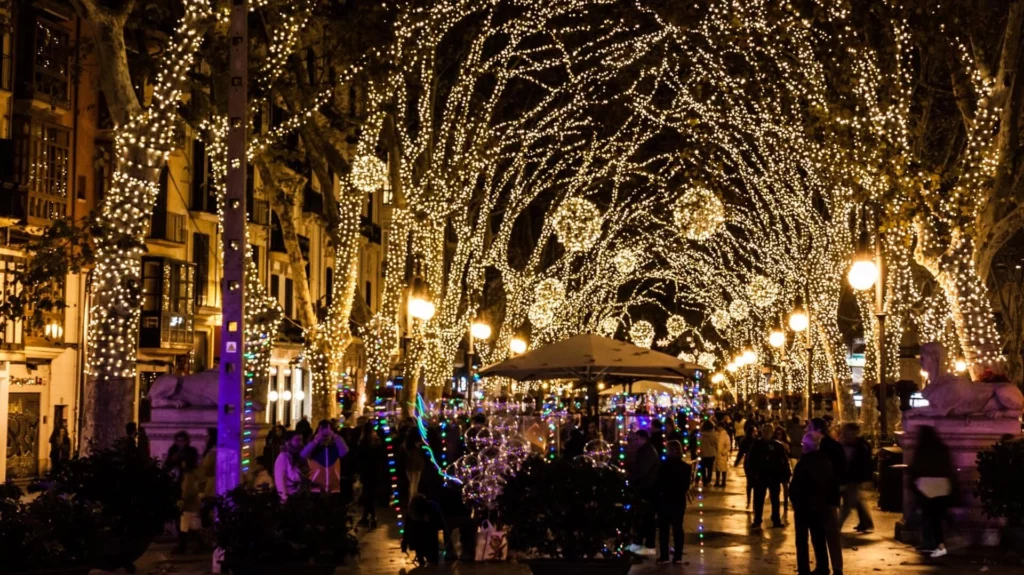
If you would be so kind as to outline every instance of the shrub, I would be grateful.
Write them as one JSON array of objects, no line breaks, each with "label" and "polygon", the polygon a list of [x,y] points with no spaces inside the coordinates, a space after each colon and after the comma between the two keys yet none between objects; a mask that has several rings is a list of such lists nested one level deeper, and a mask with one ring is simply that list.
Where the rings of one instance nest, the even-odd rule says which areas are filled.
[{"label": "shrub", "polygon": [[1020,473],[1024,466],[1024,440],[1005,440],[997,443],[991,448],[978,453],[977,462],[979,477],[975,493],[982,501],[986,515],[990,517],[1002,517],[1007,519],[1009,525],[1015,527],[1024,526],[1024,491],[1019,486]]},{"label": "shrub", "polygon": [[559,460],[548,463],[537,456],[527,460],[517,474],[509,479],[498,502],[501,519],[512,526],[509,535],[509,548],[522,551],[535,551],[548,556],[573,560],[592,558],[607,547],[614,549],[623,538],[622,530],[628,521],[625,478],[617,469]]}]

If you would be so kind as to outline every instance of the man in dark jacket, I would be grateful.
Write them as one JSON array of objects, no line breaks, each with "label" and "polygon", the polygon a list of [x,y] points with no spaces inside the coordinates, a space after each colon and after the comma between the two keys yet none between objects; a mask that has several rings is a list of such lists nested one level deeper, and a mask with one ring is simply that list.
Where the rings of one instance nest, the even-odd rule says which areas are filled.
[{"label": "man in dark jacket", "polygon": [[[813,418],[808,425],[808,433],[812,434],[819,443],[819,450],[831,463],[833,475],[837,478],[839,485],[845,481],[847,465],[845,451],[840,443],[830,436],[828,432],[828,424],[822,418]],[[842,549],[839,531],[839,519],[840,493],[838,489],[830,493],[829,508],[825,525],[826,541],[834,575],[840,575],[843,571]]]},{"label": "man in dark jacket", "polygon": [[749,480],[753,483],[754,495],[754,519],[751,529],[760,529],[762,524],[764,503],[766,494],[770,495],[772,510],[772,525],[777,528],[783,526],[780,514],[780,502],[779,497],[781,485],[789,481],[790,473],[788,458],[785,448],[779,443],[773,440],[774,430],[772,424],[764,424],[761,429],[759,438],[754,442],[747,457],[748,461],[747,471]]},{"label": "man in dark jacket", "polygon": [[873,474],[871,449],[867,442],[859,435],[860,429],[859,425],[855,423],[847,423],[842,426],[841,441],[846,456],[847,472],[842,484],[842,507],[838,523],[840,530],[852,510],[856,509],[859,521],[854,530],[863,533],[873,530],[873,520],[867,506],[862,497],[861,488],[864,483],[871,481]]},{"label": "man in dark jacket", "polygon": [[816,568],[813,573],[828,573],[828,548],[826,540],[825,526],[829,516],[833,499],[838,494],[839,488],[838,481],[832,472],[831,463],[826,455],[819,450],[820,441],[814,434],[808,433],[802,439],[802,456],[796,465],[790,487],[791,500],[793,504],[796,534],[796,547],[798,575],[811,575],[808,544],[808,534],[814,549]]},{"label": "man in dark jacket", "polygon": [[650,555],[654,553],[655,541],[655,487],[660,461],[660,455],[650,441],[650,435],[646,430],[640,429],[635,434],[633,439],[637,446],[633,463],[628,475],[629,482],[643,501],[640,511],[641,515],[638,538],[640,543],[629,548],[635,553]]},{"label": "man in dark jacket", "polygon": [[673,551],[672,564],[681,563],[683,551],[683,520],[686,508],[692,474],[692,466],[682,459],[683,447],[679,440],[669,440],[666,445],[666,458],[659,466],[655,487],[657,498],[657,516],[659,547],[659,556],[656,563],[667,563],[669,559],[668,555],[669,529],[672,529],[673,543]]}]

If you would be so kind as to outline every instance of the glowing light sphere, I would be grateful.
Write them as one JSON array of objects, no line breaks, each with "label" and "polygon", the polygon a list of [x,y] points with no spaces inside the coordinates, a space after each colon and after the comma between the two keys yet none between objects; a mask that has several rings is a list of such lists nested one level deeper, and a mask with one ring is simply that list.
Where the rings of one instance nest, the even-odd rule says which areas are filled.
[{"label": "glowing light sphere", "polygon": [[488,324],[480,322],[474,322],[470,329],[472,337],[483,340],[487,339],[491,336],[492,328]]},{"label": "glowing light sphere", "polygon": [[725,379],[725,378],[724,374],[720,373],[715,373],[711,378],[711,382],[715,384],[722,383]]},{"label": "glowing light sphere", "polygon": [[782,331],[776,330],[769,335],[768,341],[770,345],[777,348],[780,348],[785,345],[785,335]]},{"label": "glowing light sphere", "polygon": [[741,321],[747,318],[749,313],[749,306],[745,300],[733,300],[729,306],[729,314],[732,319],[737,321]]},{"label": "glowing light sphere", "polygon": [[693,353],[683,351],[677,357],[682,361],[688,363],[696,363],[696,358]]},{"label": "glowing light sphere", "polygon": [[757,353],[750,349],[745,349],[742,354],[743,360],[745,365],[750,365],[755,364],[758,360]]},{"label": "glowing light sphere", "polygon": [[771,305],[777,300],[779,293],[779,288],[777,284],[767,277],[763,276],[755,276],[747,287],[748,297],[753,304],[760,308],[765,308]]},{"label": "glowing light sphere", "polygon": [[963,359],[957,359],[954,366],[957,373],[961,373],[966,372],[968,368],[967,362]]},{"label": "glowing light sphere", "polygon": [[790,328],[795,332],[803,332],[809,327],[809,318],[805,312],[801,309],[796,309],[790,316],[788,322]]},{"label": "glowing light sphere", "polygon": [[702,241],[707,240],[723,228],[725,221],[725,210],[721,199],[715,194],[703,186],[689,186],[681,195],[675,203],[673,216],[675,225],[681,235],[688,240]]},{"label": "glowing light sphere", "polygon": [[369,155],[358,155],[353,159],[350,178],[354,187],[363,192],[370,193],[381,190],[387,183],[387,168],[385,162],[375,156]]},{"label": "glowing light sphere", "polygon": [[625,275],[631,274],[636,270],[638,262],[636,253],[632,250],[627,248],[621,250],[616,253],[612,260],[613,266],[621,273]]},{"label": "glowing light sphere", "polygon": [[687,322],[682,316],[676,315],[671,315],[666,321],[666,326],[668,333],[668,338],[673,340],[680,336],[687,328]]},{"label": "glowing light sphere", "polygon": [[590,458],[595,466],[604,466],[610,463],[612,456],[612,449],[608,443],[601,439],[596,439],[588,442],[584,448],[584,455]]},{"label": "glowing light sphere", "polygon": [[571,252],[581,252],[589,250],[595,245],[601,234],[602,215],[599,209],[592,203],[582,198],[569,198],[561,204],[554,214],[552,222],[554,229],[559,241]]},{"label": "glowing light sphere", "polygon": [[528,315],[533,326],[542,329],[548,327],[552,322],[565,299],[565,286],[559,279],[549,278],[543,280],[536,285],[534,293],[534,301],[529,311]]},{"label": "glowing light sphere", "polygon": [[526,341],[518,337],[513,337],[509,343],[509,347],[511,352],[518,355],[524,353],[527,349],[528,345]]},{"label": "glowing light sphere", "polygon": [[650,348],[653,344],[655,334],[655,330],[652,324],[645,320],[640,320],[633,323],[630,329],[630,337],[635,345],[646,348]]},{"label": "glowing light sphere", "polygon": [[712,369],[716,363],[717,359],[715,355],[709,352],[703,352],[698,355],[695,363],[698,365],[707,369]]},{"label": "glowing light sphere", "polygon": [[720,331],[728,327],[731,321],[731,317],[729,311],[725,309],[718,309],[713,312],[710,318],[711,324],[716,329]]},{"label": "glowing light sphere", "polygon": [[611,338],[619,328],[619,320],[615,317],[610,316],[603,319],[599,325],[599,330],[601,334]]},{"label": "glowing light sphere", "polygon": [[730,362],[730,363],[726,365],[726,370],[730,373],[735,373],[739,368],[740,367],[733,362]]},{"label": "glowing light sphere", "polygon": [[279,392],[275,390],[270,390],[268,393],[268,401],[270,402],[274,402],[278,401],[279,397]]},{"label": "glowing light sphere", "polygon": [[848,273],[847,278],[852,288],[859,291],[867,290],[873,287],[878,279],[879,275],[879,270],[875,262],[869,259],[857,259],[852,265]]}]

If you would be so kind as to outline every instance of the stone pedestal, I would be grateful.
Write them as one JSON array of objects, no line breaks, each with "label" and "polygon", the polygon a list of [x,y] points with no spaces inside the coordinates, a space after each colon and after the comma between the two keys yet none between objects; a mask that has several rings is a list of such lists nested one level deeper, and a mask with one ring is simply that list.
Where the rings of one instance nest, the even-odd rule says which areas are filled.
[{"label": "stone pedestal", "polygon": [[[999,546],[1002,520],[986,518],[980,501],[974,494],[978,476],[976,465],[977,453],[993,445],[1004,435],[1020,436],[1021,430],[1019,419],[1001,418],[995,419],[979,415],[970,416],[924,417],[904,417],[904,432],[899,442],[904,451],[904,462],[909,463],[913,461],[918,429],[923,426],[933,426],[942,440],[949,446],[954,466],[957,470],[960,486],[959,500],[956,507],[951,508],[950,514],[957,533],[970,545]],[[917,495],[908,474],[904,473],[904,488],[903,519],[896,526],[896,537],[899,541],[916,544],[922,541],[920,518],[917,514]]]},{"label": "stone pedestal", "polygon": [[[185,430],[190,436],[192,445],[202,454],[208,437],[208,429],[217,429],[217,407],[206,407],[194,408],[152,408],[151,421],[143,425],[149,437],[152,456],[163,462],[169,449],[174,444],[174,435],[179,431]],[[254,432],[253,449],[253,457],[259,456],[262,452],[269,429],[269,425],[260,423]]]}]

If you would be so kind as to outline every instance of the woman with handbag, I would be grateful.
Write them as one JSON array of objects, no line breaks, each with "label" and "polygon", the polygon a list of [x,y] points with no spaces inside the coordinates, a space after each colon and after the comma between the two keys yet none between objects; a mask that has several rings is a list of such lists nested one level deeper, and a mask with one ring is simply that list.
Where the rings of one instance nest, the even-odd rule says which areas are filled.
[{"label": "woman with handbag", "polygon": [[944,556],[948,553],[945,544],[942,523],[945,518],[956,488],[955,472],[948,446],[942,442],[934,428],[930,426],[923,426],[918,429],[917,444],[908,471],[913,482],[921,508],[924,530],[925,550],[934,547],[930,557],[937,558]]}]

